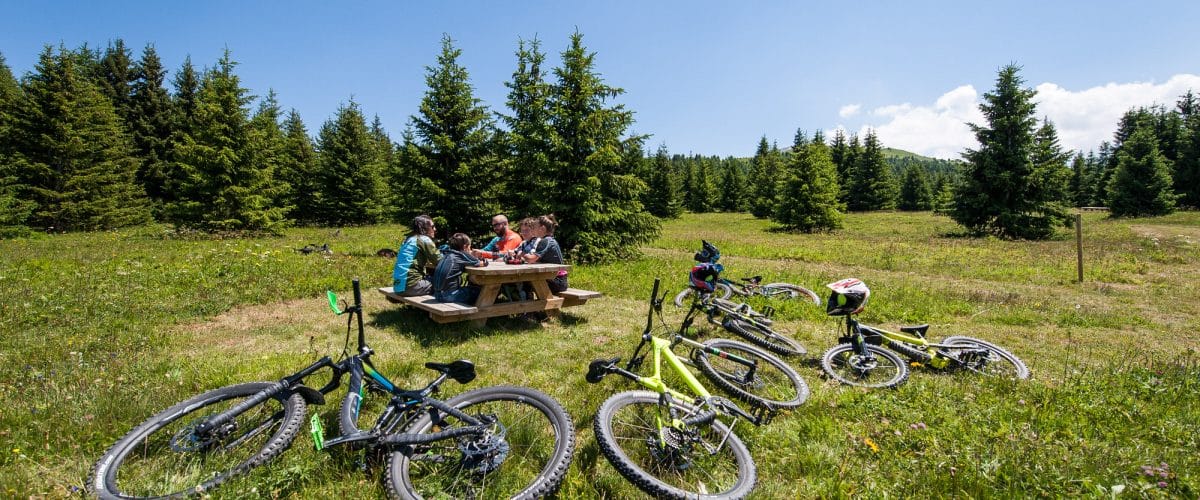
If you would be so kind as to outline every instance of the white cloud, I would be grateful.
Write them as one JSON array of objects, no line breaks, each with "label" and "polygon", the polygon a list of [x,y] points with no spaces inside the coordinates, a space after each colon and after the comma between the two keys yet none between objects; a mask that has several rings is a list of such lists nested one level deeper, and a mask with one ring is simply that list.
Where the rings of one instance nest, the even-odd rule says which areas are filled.
[{"label": "white cloud", "polygon": [[[1200,76],[1188,74],[1175,75],[1164,83],[1143,82],[1113,83],[1073,92],[1049,81],[1035,86],[1038,118],[1047,117],[1055,124],[1063,149],[1089,151],[1097,149],[1102,141],[1110,140],[1121,116],[1131,108],[1160,104],[1172,108],[1180,95],[1190,89],[1200,93]],[[865,134],[868,129],[874,129],[884,145],[939,158],[959,158],[962,151],[979,146],[966,123],[984,124],[984,119],[978,108],[981,97],[972,85],[963,85],[944,94],[931,105],[896,104],[876,108],[868,114],[878,121],[862,125],[859,134]]]},{"label": "white cloud", "polygon": [[843,106],[839,110],[839,117],[846,118],[857,115],[861,109],[861,104],[852,104]]}]

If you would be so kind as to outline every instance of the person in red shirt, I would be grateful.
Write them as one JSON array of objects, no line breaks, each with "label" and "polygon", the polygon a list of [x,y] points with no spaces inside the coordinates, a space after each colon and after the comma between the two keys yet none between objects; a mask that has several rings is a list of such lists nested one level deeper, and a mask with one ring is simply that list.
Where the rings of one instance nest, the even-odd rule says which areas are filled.
[{"label": "person in red shirt", "polygon": [[510,229],[507,217],[503,214],[497,214],[491,220],[491,226],[497,236],[490,240],[489,243],[480,249],[472,249],[471,253],[474,257],[484,259],[498,259],[503,258],[505,254],[518,248],[523,241],[521,235]]}]

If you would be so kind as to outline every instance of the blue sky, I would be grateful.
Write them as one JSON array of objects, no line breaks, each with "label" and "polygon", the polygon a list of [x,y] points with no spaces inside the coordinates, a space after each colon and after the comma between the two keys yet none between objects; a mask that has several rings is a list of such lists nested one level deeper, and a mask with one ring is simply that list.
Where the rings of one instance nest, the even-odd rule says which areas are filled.
[{"label": "blue sky", "polygon": [[1039,89],[1039,112],[1056,123],[1065,147],[1091,150],[1110,137],[1121,113],[1133,106],[1173,103],[1188,87],[1200,92],[1200,1],[1092,2],[1034,1],[980,2],[873,1],[837,2],[592,1],[333,2],[21,1],[0,1],[0,50],[18,78],[31,70],[45,44],[105,46],[109,40],[122,37],[138,58],[144,45],[152,42],[172,75],[188,54],[197,67],[211,66],[228,47],[244,85],[259,96],[274,88],[284,108],[297,108],[312,133],[353,97],[368,115],[379,115],[392,138],[397,140],[425,91],[425,67],[435,64],[443,32],[455,39],[478,96],[494,111],[503,111],[518,38],[539,37],[553,67],[573,30],[579,29],[606,82],[627,91],[615,101],[636,112],[635,132],[651,134],[648,150],[664,143],[671,152],[749,156],[762,136],[786,146],[796,130],[876,130],[885,145],[950,159],[975,144],[963,122],[982,123],[976,107],[982,94],[992,89],[998,69],[1011,62],[1021,65],[1026,85]]}]

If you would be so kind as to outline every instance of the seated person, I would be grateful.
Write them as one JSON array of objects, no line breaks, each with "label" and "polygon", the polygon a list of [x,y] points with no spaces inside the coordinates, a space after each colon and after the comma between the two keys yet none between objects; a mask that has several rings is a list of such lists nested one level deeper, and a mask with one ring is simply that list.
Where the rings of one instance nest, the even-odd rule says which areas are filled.
[{"label": "seated person", "polygon": [[[525,263],[539,263],[564,264],[561,248],[553,236],[557,223],[553,215],[545,215],[530,219],[529,234],[536,242],[531,250],[520,257]],[[567,270],[561,270],[555,278],[547,281],[552,292],[557,293],[563,292],[568,288],[567,281]],[[522,225],[522,234],[526,233],[526,227]]]},{"label": "seated person", "polygon": [[522,237],[516,232],[510,229],[507,217],[503,214],[498,214],[491,219],[491,226],[497,236],[493,238],[481,249],[472,249],[471,254],[477,258],[486,259],[503,259],[505,253],[516,249],[522,242]]},{"label": "seated person", "polygon": [[440,302],[454,302],[472,304],[477,300],[481,288],[474,285],[464,285],[463,281],[465,277],[464,268],[469,265],[478,265],[481,261],[471,255],[470,237],[462,233],[455,233],[448,241],[449,248],[444,251],[443,256],[434,273],[432,281],[435,299]]},{"label": "seated person", "polygon": [[426,215],[419,215],[412,221],[412,231],[400,246],[397,252],[397,258],[393,272],[393,293],[403,296],[419,296],[429,294],[432,290],[431,284],[426,275],[425,269],[435,267],[441,259],[441,255],[431,238],[436,234],[436,227],[430,217]]}]

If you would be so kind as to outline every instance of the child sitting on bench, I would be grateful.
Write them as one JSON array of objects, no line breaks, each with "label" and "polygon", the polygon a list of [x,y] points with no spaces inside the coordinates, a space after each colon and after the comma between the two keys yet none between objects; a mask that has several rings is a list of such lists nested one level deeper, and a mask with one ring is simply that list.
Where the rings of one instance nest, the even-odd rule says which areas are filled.
[{"label": "child sitting on bench", "polygon": [[472,304],[476,301],[480,292],[480,287],[469,284],[463,285],[465,275],[464,270],[467,265],[478,265],[480,261],[471,255],[471,239],[463,233],[455,233],[448,241],[449,248],[445,250],[432,278],[432,283],[435,299],[440,302],[452,302]]}]

